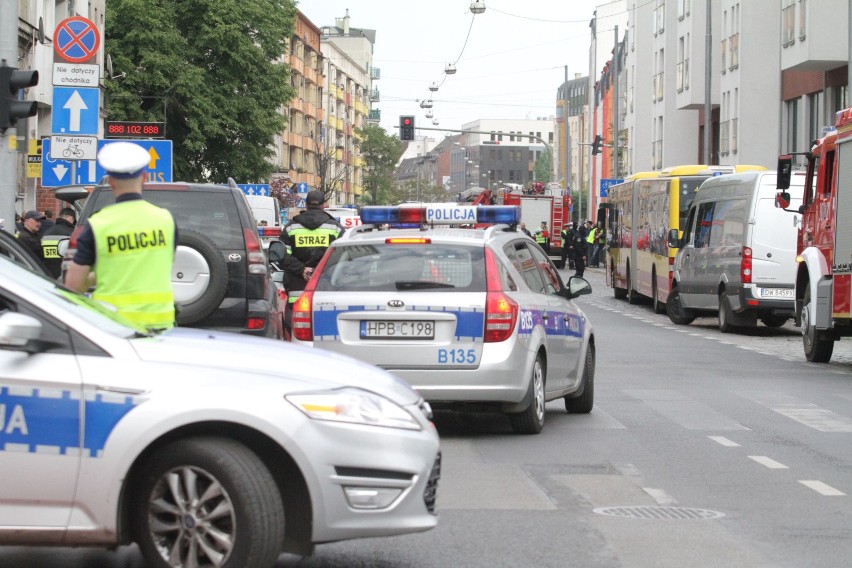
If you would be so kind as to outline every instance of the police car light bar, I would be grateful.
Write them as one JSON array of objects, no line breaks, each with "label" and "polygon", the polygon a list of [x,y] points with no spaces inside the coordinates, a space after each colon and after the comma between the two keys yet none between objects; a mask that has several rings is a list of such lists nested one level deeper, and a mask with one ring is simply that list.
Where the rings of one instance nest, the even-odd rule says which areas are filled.
[{"label": "police car light bar", "polygon": [[258,226],[257,230],[260,237],[280,237],[282,227],[278,226]]},{"label": "police car light bar", "polygon": [[387,206],[366,206],[361,209],[361,219],[363,223],[377,225],[386,223],[391,225],[410,224],[428,224],[439,225],[462,224],[492,224],[499,223],[517,225],[520,221],[520,208],[516,206],[467,206],[447,203],[441,204]]}]

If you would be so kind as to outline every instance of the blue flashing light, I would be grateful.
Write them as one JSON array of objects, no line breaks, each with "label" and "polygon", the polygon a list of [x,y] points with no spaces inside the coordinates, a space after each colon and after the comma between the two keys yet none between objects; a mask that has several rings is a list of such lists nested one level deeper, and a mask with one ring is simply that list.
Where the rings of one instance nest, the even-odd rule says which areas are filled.
[{"label": "blue flashing light", "polygon": [[501,223],[510,224],[518,224],[520,220],[520,208],[516,206],[470,206],[447,203],[443,204],[388,206],[368,206],[361,209],[361,221],[366,224],[388,224],[396,226],[403,224],[411,225],[424,224],[446,225],[451,224],[470,224],[474,223],[487,224]]},{"label": "blue flashing light", "polygon": [[477,223],[484,223],[495,224],[497,223],[515,225],[520,222],[520,208],[517,206],[477,206]]},{"label": "blue flashing light", "polygon": [[364,206],[361,212],[361,221],[365,224],[395,224],[399,222],[399,207],[391,206]]}]

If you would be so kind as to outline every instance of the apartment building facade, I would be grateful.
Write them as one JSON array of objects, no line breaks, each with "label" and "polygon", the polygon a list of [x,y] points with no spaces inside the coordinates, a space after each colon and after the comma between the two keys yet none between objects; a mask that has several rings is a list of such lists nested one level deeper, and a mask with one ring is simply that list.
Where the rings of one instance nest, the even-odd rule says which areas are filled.
[{"label": "apartment building facade", "polygon": [[[826,126],[833,124],[835,112],[850,105],[849,86],[850,48],[849,1],[779,0],[775,2],[750,2],[742,0],[712,0],[708,2],[701,0],[626,0],[627,30],[622,37],[625,55],[618,79],[619,133],[622,143],[623,172],[653,171],[677,164],[705,163],[729,165],[756,164],[773,168],[780,153],[805,151]],[[592,111],[595,132],[608,140],[613,118],[602,121],[605,96],[594,94]],[[601,163],[593,167],[591,186],[598,187],[602,175]],[[710,149],[704,150],[704,124],[710,128]],[[607,64],[593,72],[600,78],[612,69]],[[711,49],[706,46],[708,15],[710,23]],[[599,85],[612,90],[612,84],[599,81]],[[704,109],[709,104],[711,111],[707,117]]]}]

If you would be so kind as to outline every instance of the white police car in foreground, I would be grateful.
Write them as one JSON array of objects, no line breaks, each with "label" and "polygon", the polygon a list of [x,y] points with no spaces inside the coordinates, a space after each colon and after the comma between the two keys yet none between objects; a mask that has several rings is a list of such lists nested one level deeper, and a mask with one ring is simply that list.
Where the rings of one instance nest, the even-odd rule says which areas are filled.
[{"label": "white police car in foreground", "polygon": [[282,550],[308,555],[315,543],[428,530],[436,525],[434,506],[440,466],[439,439],[421,397],[402,381],[374,367],[352,359],[271,340],[221,332],[176,328],[156,336],[133,328],[93,302],[0,255],[0,519],[0,544],[107,546],[137,542],[149,566],[270,567]]},{"label": "white police car in foreground", "polygon": [[[546,254],[528,237],[515,229],[519,221],[518,207],[434,204],[391,207],[364,207],[360,213],[364,225],[349,230],[332,245],[293,308],[293,340],[362,359],[394,373],[414,386],[432,405],[473,403],[508,414],[516,433],[537,433],[543,428],[545,401],[563,397],[568,412],[589,413],[593,405],[595,345],[591,323],[571,300],[592,290],[587,280],[571,277],[566,287]],[[485,229],[458,229],[439,226],[449,224],[494,224]],[[379,230],[381,225],[414,227]]]}]

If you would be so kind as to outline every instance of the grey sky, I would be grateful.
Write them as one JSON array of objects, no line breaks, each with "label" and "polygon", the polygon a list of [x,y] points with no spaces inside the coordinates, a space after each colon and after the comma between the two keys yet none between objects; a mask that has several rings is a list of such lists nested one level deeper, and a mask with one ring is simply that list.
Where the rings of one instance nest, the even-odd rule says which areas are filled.
[{"label": "grey sky", "polygon": [[[486,12],[475,16],[469,11],[470,0],[305,0],[297,6],[316,26],[333,25],[335,17],[343,17],[349,9],[351,27],[377,30],[373,64],[381,70],[381,79],[376,82],[382,98],[375,106],[382,111],[381,125],[394,134],[400,114],[414,114],[418,125],[433,126],[417,101],[430,98],[429,85],[436,81],[444,84],[433,95],[433,113],[442,128],[459,128],[463,123],[482,118],[535,118],[553,115],[557,87],[564,81],[566,64],[570,80],[576,74],[589,75],[590,24],[598,0],[485,0]],[[457,74],[444,74],[445,65],[456,61]],[[435,138],[444,137],[437,131]]]}]

